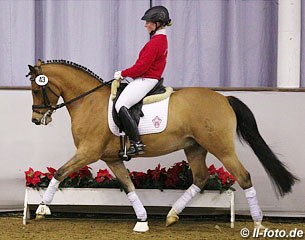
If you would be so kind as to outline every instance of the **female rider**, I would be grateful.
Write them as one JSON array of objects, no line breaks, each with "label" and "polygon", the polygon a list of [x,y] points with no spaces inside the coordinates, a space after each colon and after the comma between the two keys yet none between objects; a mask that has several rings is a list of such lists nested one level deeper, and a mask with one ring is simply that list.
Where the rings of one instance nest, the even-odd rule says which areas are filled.
[{"label": "female rider", "polygon": [[171,20],[167,9],[162,6],[156,6],[147,10],[141,19],[146,21],[145,26],[148,32],[151,36],[151,40],[147,43],[140,52],[136,63],[132,66],[122,71],[116,71],[114,74],[114,79],[121,80],[127,77],[133,78],[134,80],[128,84],[118,99],[115,106],[117,112],[128,136],[131,144],[127,152],[127,155],[143,154],[145,146],[140,139],[139,133],[136,122],[130,114],[129,109],[143,99],[158,82],[160,80],[166,64],[167,52],[168,47],[165,27],[171,25]]}]

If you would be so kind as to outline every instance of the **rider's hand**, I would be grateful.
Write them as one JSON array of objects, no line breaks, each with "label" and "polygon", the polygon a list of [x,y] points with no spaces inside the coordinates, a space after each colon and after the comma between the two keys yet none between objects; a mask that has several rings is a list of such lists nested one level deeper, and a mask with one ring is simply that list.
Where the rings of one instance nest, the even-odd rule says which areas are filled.
[{"label": "rider's hand", "polygon": [[116,71],[114,74],[114,79],[119,80],[125,79],[124,78],[121,73],[121,71]]}]

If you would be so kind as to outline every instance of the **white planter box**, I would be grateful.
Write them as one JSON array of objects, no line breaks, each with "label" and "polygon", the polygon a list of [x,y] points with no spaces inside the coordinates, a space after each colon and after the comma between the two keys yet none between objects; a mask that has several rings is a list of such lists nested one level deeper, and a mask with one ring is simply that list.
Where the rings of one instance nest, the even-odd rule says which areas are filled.
[{"label": "white planter box", "polygon": [[[118,206],[131,206],[131,205],[126,196],[126,194],[118,189],[98,188],[65,188],[62,190],[58,190],[55,195],[51,205],[89,205]],[[201,194],[197,195],[186,207],[199,207],[226,208],[230,208],[231,218],[231,226],[233,229],[235,220],[234,199],[234,191],[229,190],[220,194],[220,191],[212,191],[206,190]],[[179,197],[183,194],[185,190],[167,190],[161,191],[157,189],[137,189],[136,191],[144,206],[172,206]],[[26,188],[25,193],[24,210],[23,223],[26,224],[26,221],[29,217],[29,210],[28,205],[37,205],[41,203],[45,189],[37,190],[30,188]]]}]

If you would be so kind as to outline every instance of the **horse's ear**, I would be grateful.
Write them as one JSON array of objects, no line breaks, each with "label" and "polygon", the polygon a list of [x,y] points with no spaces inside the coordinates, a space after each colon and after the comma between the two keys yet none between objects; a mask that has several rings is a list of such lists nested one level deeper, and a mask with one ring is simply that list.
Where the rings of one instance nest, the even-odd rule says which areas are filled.
[{"label": "horse's ear", "polygon": [[33,66],[29,65],[28,65],[30,72],[31,73],[36,75],[36,70]]},{"label": "horse's ear", "polygon": [[38,61],[36,65],[39,67],[43,64],[43,61],[40,59],[38,59]]}]

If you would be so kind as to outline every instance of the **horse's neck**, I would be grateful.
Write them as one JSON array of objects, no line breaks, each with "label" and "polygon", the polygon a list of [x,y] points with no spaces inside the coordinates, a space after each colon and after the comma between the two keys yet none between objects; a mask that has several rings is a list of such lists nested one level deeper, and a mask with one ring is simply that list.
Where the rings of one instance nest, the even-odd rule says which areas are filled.
[{"label": "horse's neck", "polygon": [[48,76],[51,80],[60,90],[62,97],[66,101],[80,95],[85,92],[97,86],[100,83],[96,80],[89,74],[79,69],[75,68],[71,66],[60,64],[51,64],[43,66],[43,73]]},{"label": "horse's neck", "polygon": [[[51,64],[49,65],[45,65],[43,69],[44,74],[48,76],[52,82],[59,90],[64,102],[66,102],[94,88],[100,84],[96,79],[89,74],[84,71],[77,69],[73,67],[59,64]],[[67,105],[68,110],[71,114],[74,108],[72,107],[78,105],[79,100],[74,103]],[[107,87],[103,87],[102,89],[98,90],[104,94],[109,95]],[[104,104],[107,105],[107,103]]]}]

